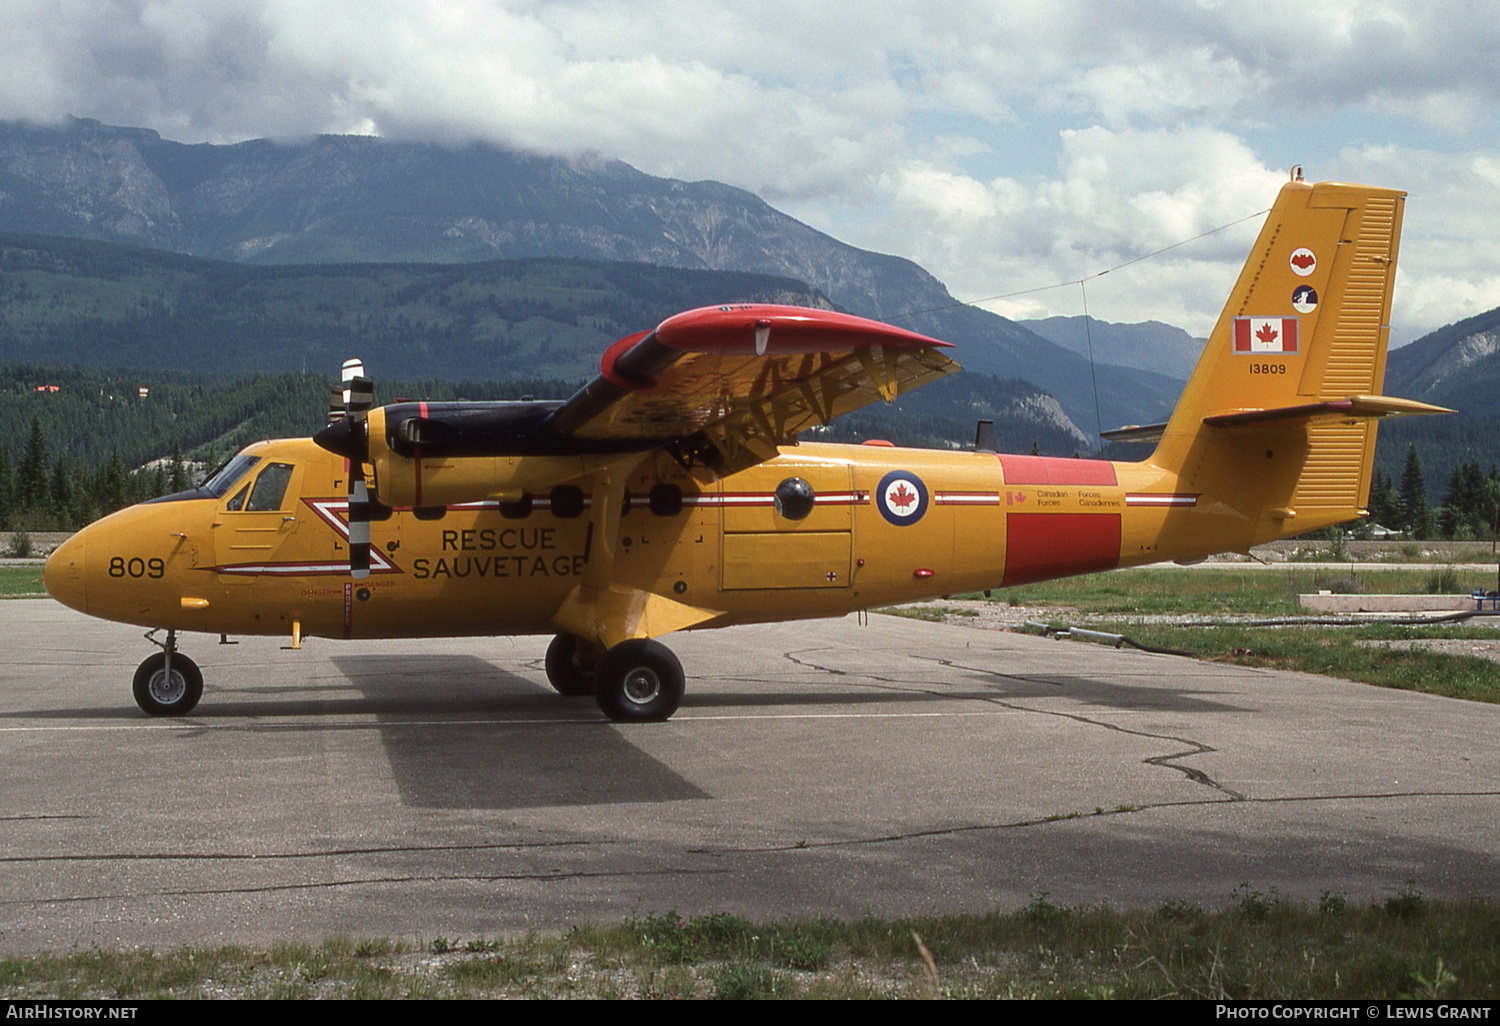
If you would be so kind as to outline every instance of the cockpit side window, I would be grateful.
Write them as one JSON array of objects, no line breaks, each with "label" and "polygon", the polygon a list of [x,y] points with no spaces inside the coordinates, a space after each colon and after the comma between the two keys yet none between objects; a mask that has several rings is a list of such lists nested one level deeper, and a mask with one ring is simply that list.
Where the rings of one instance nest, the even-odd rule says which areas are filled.
[{"label": "cockpit side window", "polygon": [[239,482],[252,467],[260,461],[260,457],[241,453],[232,458],[205,480],[201,488],[219,498],[229,493],[235,484]]},{"label": "cockpit side window", "polygon": [[248,484],[238,492],[226,505],[226,510],[231,511],[242,511],[250,490]]},{"label": "cockpit side window", "polygon": [[294,467],[284,463],[270,463],[260,473],[254,483],[246,510],[250,512],[280,511]]}]

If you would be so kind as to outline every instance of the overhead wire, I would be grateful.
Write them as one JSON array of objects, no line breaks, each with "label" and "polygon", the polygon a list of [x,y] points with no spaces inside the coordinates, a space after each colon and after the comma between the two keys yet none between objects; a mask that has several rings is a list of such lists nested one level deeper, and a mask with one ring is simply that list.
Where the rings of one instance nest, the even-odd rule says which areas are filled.
[{"label": "overhead wire", "polygon": [[893,320],[909,319],[916,316],[960,307],[971,306],[1063,287],[1078,285],[1082,296],[1084,323],[1096,417],[1097,438],[1103,438],[1102,416],[1086,293],[1086,282],[1103,276],[1157,256],[1266,214],[1272,208],[1265,208],[1179,241],[1078,279],[1074,279],[969,301],[956,301],[952,303],[894,315]]},{"label": "overhead wire", "polygon": [[1207,237],[1247,221],[1266,215],[1272,208],[1265,208],[1190,237],[1130,259],[1116,265],[1083,277],[971,300],[955,300],[954,302],[933,307],[909,311],[894,315],[892,319],[900,319],[967,306],[977,306],[981,304],[1074,285],[1082,285],[1086,282],[1106,275]]}]

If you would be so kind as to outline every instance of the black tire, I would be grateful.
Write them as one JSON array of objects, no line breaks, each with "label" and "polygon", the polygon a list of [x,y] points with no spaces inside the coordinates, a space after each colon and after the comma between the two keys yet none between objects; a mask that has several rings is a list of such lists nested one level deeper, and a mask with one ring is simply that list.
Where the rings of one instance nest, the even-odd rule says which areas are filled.
[{"label": "black tire", "polygon": [[623,642],[606,651],[595,668],[594,695],[600,710],[614,722],[650,722],[667,720],[677,709],[684,693],[685,681],[682,667],[676,656],[661,643],[645,639],[636,639]]},{"label": "black tire", "polygon": [[135,700],[142,710],[153,716],[185,716],[193,710],[201,698],[203,686],[202,672],[191,659],[179,653],[172,653],[170,681],[165,673],[166,653],[160,652],[149,657],[141,664],[134,675],[133,688]]},{"label": "black tire", "polygon": [[593,694],[595,674],[599,650],[598,646],[591,645],[575,635],[559,634],[552,640],[547,651],[544,664],[548,681],[560,695],[571,697],[588,696]]}]

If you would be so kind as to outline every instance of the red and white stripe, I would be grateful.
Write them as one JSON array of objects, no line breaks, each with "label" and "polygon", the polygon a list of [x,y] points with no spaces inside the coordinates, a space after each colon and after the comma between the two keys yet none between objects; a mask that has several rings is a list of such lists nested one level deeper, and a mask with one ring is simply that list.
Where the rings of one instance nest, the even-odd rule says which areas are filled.
[{"label": "red and white stripe", "polygon": [[1000,497],[998,492],[961,491],[935,491],[933,498],[934,503],[940,505],[995,506],[1000,505]]},{"label": "red and white stripe", "polygon": [[1197,504],[1198,497],[1197,493],[1127,493],[1125,497],[1125,506],[1152,507],[1191,507]]}]

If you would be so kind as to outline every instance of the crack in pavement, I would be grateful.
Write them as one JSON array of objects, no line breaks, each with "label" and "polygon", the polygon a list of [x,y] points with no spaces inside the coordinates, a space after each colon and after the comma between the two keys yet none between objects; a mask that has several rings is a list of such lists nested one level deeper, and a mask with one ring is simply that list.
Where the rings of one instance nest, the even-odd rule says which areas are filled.
[{"label": "crack in pavement", "polygon": [[519,851],[599,845],[612,845],[619,842],[608,840],[568,840],[570,841],[491,843],[440,845],[397,845],[362,848],[331,849],[305,852],[261,853],[210,852],[204,853],[118,853],[18,856],[0,856],[0,864],[102,861],[267,861],[389,854],[482,851]]},{"label": "crack in pavement", "polygon": [[1152,803],[1091,812],[1077,812],[992,824],[975,824],[915,831],[870,837],[811,842],[803,840],[793,844],[737,848],[732,847],[687,849],[690,854],[712,855],[731,854],[754,854],[874,845],[978,832],[1020,829],[1085,819],[1111,817],[1167,809],[1223,805],[1252,805],[1286,803],[1312,803],[1415,798],[1476,797],[1500,797],[1500,791],[1411,791],[1332,795],[1286,796],[1265,798],[1209,799]]},{"label": "crack in pavement", "polygon": [[149,891],[42,898],[0,900],[0,906],[73,904],[82,902],[186,897],[302,891],[390,884],[410,884],[462,882],[489,883],[509,881],[565,881],[602,878],[676,877],[722,875],[731,871],[723,869],[706,869],[700,870],[671,869],[647,871],[617,871],[496,874],[420,875],[360,878],[319,882],[222,888]]},{"label": "crack in pavement", "polygon": [[[996,696],[951,695],[914,682],[867,673],[854,673],[820,665],[797,658],[799,654],[808,654],[828,649],[806,649],[782,653],[784,657],[798,666],[839,676],[854,676],[875,682],[873,686],[930,695],[951,700],[978,702],[1029,714],[1057,717],[1131,736],[1172,742],[1188,746],[1188,750],[1156,756],[1142,760],[1146,764],[1174,770],[1183,774],[1188,780],[1220,792],[1230,801],[1244,801],[1246,796],[1216,781],[1205,772],[1197,768],[1175,764],[1176,760],[1219,751],[1213,747],[1189,738],[1129,728],[1079,714],[1055,710],[1042,710],[1004,700]],[[1001,673],[987,668],[967,666],[949,659],[915,655],[911,658],[965,671],[1018,682],[1040,683],[1030,677]]]}]

